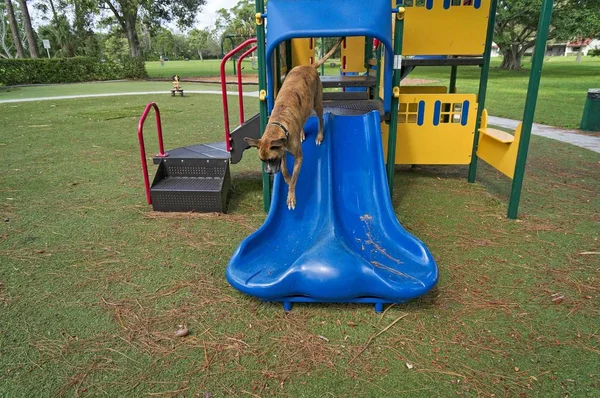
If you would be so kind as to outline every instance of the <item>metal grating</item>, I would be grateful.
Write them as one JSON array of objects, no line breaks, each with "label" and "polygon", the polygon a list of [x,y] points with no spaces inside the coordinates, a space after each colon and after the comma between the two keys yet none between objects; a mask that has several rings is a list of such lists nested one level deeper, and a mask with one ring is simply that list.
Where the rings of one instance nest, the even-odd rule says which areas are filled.
[{"label": "metal grating", "polygon": [[223,183],[223,178],[212,178],[190,177],[170,177],[162,180],[152,187],[153,190],[162,191],[168,190],[175,191],[212,191],[219,192]]},{"label": "metal grating", "polygon": [[368,113],[372,111],[378,111],[382,116],[384,112],[381,101],[373,100],[367,100],[363,101],[323,101],[324,112],[330,112],[335,115],[360,115]]},{"label": "metal grating", "polygon": [[179,165],[171,163],[172,164],[166,163],[168,172],[169,175],[173,177],[222,177],[224,174],[226,169],[226,165],[220,166],[208,166],[186,165]]},{"label": "metal grating", "polygon": [[171,192],[159,192],[153,191],[153,205],[155,210],[160,211],[223,211],[221,208],[221,198],[219,193],[214,193],[180,192],[175,193]]}]

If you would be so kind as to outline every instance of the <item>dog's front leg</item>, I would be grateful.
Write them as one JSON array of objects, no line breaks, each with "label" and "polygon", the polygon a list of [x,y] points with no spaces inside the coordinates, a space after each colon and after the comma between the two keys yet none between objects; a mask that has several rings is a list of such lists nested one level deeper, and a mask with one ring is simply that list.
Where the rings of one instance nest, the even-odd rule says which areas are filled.
[{"label": "dog's front leg", "polygon": [[287,167],[287,162],[286,160],[287,156],[287,152],[285,152],[284,155],[281,160],[281,169],[282,175],[285,181],[288,185],[289,187],[290,183],[290,176]]},{"label": "dog's front leg", "polygon": [[292,176],[290,181],[288,185],[289,185],[287,200],[288,209],[295,209],[296,202],[295,191],[296,184],[299,173],[301,168],[302,162],[302,155],[298,154],[295,159]]}]

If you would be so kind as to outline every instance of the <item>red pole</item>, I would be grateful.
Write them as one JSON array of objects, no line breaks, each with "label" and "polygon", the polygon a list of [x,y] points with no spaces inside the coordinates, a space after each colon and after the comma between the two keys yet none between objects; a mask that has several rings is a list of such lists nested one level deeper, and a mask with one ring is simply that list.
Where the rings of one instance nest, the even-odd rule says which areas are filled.
[{"label": "red pole", "polygon": [[157,132],[158,136],[159,152],[158,157],[165,157],[169,154],[164,152],[161,121],[159,109],[155,102],[151,102],[146,107],[138,123],[138,139],[140,147],[140,153],[143,173],[146,195],[147,203],[152,204],[150,192],[150,187],[147,164],[145,146],[143,136],[143,127],[146,119],[151,109],[154,108],[156,116]]},{"label": "red pole", "polygon": [[239,108],[240,120],[240,124],[244,124],[244,104],[243,100],[242,79],[242,67],[241,69],[243,59],[245,58],[257,49],[257,46],[253,46],[239,57],[237,63],[237,69],[238,91],[238,98]]},{"label": "red pole", "polygon": [[226,79],[225,69],[226,63],[231,57],[249,44],[258,42],[256,38],[252,38],[245,41],[236,47],[224,56],[221,62],[220,68],[221,84],[222,93],[223,111],[224,118],[225,138],[227,152],[231,150],[230,135],[230,131],[228,109]]}]

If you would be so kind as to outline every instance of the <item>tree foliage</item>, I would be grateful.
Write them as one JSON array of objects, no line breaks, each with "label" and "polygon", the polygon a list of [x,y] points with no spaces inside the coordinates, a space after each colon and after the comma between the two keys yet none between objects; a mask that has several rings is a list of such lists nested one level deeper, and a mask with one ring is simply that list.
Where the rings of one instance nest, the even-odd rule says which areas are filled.
[{"label": "tree foliage", "polygon": [[157,27],[164,22],[175,21],[180,28],[189,27],[193,24],[197,14],[206,2],[206,0],[100,0],[99,8],[110,10],[118,25],[125,34],[129,44],[129,52],[131,57],[139,57],[141,54],[137,26],[140,21],[148,26]]},{"label": "tree foliage", "polygon": [[[501,69],[520,69],[523,55],[535,46],[535,38],[542,4],[542,0],[499,0],[497,18],[494,35],[494,40],[499,47],[504,57]],[[549,36],[550,40],[554,39],[567,41],[579,38],[596,37],[600,31],[600,0],[555,0],[552,22]]]}]

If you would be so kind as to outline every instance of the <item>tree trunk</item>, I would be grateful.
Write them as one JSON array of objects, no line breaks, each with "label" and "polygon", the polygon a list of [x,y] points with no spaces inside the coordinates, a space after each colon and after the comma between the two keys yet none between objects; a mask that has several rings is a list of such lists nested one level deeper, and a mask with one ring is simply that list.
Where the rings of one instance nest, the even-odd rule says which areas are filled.
[{"label": "tree trunk", "polygon": [[582,59],[583,53],[583,46],[580,46],[579,49],[576,60],[577,63],[580,63]]},{"label": "tree trunk", "polygon": [[124,16],[125,20],[125,28],[127,36],[129,47],[129,53],[132,58],[136,58],[141,56],[138,36],[136,30],[136,15],[132,16]]},{"label": "tree trunk", "polygon": [[507,49],[503,50],[502,53],[504,58],[500,67],[500,69],[509,70],[517,70],[521,69],[521,65],[522,59],[524,52],[524,50],[519,49],[519,45],[512,45]]},{"label": "tree trunk", "polygon": [[17,51],[17,58],[25,58],[25,55],[23,47],[21,43],[18,26],[11,0],[5,0],[7,10],[9,18],[9,23],[11,30],[14,45]]},{"label": "tree trunk", "polygon": [[38,52],[37,43],[33,30],[26,0],[19,0],[20,5],[23,16],[23,19],[25,27],[25,31],[28,43],[29,51],[31,58],[39,58]]}]

